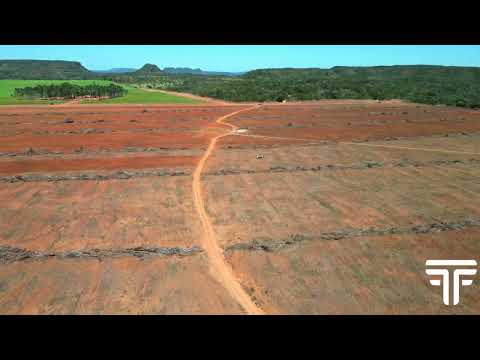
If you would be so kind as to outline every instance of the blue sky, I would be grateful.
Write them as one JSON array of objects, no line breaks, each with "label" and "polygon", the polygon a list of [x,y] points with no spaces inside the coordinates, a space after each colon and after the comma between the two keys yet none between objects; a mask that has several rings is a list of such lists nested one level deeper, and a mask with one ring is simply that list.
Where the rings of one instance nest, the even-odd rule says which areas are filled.
[{"label": "blue sky", "polygon": [[53,45],[0,45],[0,59],[28,59],[80,61],[87,69],[100,70],[118,67],[129,67],[138,68],[147,63],[152,63],[161,67],[190,67],[213,71],[246,71],[258,68],[293,67],[312,67],[329,68],[336,65],[353,66],[420,64],[466,66],[480,66],[480,46],[468,46],[452,45],[448,46],[402,45],[345,45],[339,46],[327,45],[283,45],[279,46],[269,45],[167,45],[107,45],[67,45],[63,46]]}]

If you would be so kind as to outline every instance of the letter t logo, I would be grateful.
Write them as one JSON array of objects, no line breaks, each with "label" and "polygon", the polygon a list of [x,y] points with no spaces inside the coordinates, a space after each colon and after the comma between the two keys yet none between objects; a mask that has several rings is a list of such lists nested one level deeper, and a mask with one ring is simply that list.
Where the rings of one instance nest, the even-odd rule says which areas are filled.
[{"label": "letter t logo", "polygon": [[430,285],[437,286],[443,285],[443,303],[446,305],[450,305],[450,273],[449,269],[444,267],[453,267],[453,305],[457,305],[460,300],[460,284],[463,286],[467,286],[472,285],[473,281],[472,279],[460,279],[461,276],[468,275],[476,275],[477,269],[471,267],[476,267],[477,263],[475,260],[427,260],[426,263],[427,268],[425,273],[428,275],[442,276],[442,279],[430,279]]}]

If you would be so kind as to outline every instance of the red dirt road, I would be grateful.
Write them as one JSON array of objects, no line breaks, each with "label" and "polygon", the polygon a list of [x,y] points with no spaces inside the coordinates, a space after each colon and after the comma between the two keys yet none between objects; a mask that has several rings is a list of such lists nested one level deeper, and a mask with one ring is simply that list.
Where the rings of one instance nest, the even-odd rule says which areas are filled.
[{"label": "red dirt road", "polygon": [[[208,256],[212,274],[228,291],[238,302],[248,314],[255,315],[260,315],[265,313],[256,305],[242,287],[238,280],[236,279],[230,266],[225,259],[222,250],[219,246],[209,217],[206,213],[201,184],[201,174],[207,160],[215,148],[217,140],[230,134],[229,133],[214,137],[211,141],[205,153],[200,160],[195,170],[192,183],[194,204],[200,218],[205,234],[202,244]],[[246,111],[256,108],[257,106],[236,111],[217,119],[217,123],[226,125],[230,127],[234,130],[236,126],[223,122],[227,118]]]}]

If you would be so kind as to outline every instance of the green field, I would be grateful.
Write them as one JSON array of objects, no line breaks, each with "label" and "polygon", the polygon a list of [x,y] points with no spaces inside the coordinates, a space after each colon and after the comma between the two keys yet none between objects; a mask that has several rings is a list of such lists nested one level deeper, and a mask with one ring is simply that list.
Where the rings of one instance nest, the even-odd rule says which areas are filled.
[{"label": "green field", "polygon": [[[30,86],[35,86],[41,84],[59,84],[65,82],[81,85],[86,85],[94,82],[98,84],[107,84],[111,81],[100,80],[18,80],[0,80],[0,105],[42,104],[61,103],[62,101],[39,100],[29,99],[19,99],[13,96],[14,89]],[[130,86],[122,85],[128,90],[128,94],[123,97],[98,101],[85,101],[85,103],[101,103],[124,104],[168,104],[166,103],[190,104],[201,103],[199,101],[178,96],[157,92],[148,91],[136,88]]]},{"label": "green field", "polygon": [[[184,104],[194,104],[201,103],[201,101],[178,96],[164,93],[157,91],[149,91],[133,87],[131,86],[121,85],[128,90],[128,94],[123,97],[109,99],[100,101],[101,103],[122,104],[128,103],[133,104],[157,104],[155,103],[164,104],[169,104],[173,103]],[[97,101],[88,101],[91,102],[99,102]]]}]

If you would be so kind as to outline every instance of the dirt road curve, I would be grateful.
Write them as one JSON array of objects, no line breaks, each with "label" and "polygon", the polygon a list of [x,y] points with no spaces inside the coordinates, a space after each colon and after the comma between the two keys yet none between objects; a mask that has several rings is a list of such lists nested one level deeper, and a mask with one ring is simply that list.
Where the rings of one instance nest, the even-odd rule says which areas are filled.
[{"label": "dirt road curve", "polygon": [[[206,151],[200,160],[193,174],[193,199],[196,210],[197,211],[204,229],[203,246],[208,257],[212,274],[229,292],[234,299],[243,307],[247,314],[259,315],[264,313],[251,299],[242,287],[236,278],[231,268],[224,258],[223,253],[216,240],[215,234],[210,220],[206,212],[202,194],[201,181],[201,174],[207,160],[214,149],[218,139],[229,135],[229,133],[216,136],[211,141]],[[217,119],[217,123],[229,126],[234,130],[237,128],[233,125],[223,122],[224,120],[241,112],[250,110],[259,106],[254,106],[249,108],[236,111]]]}]

